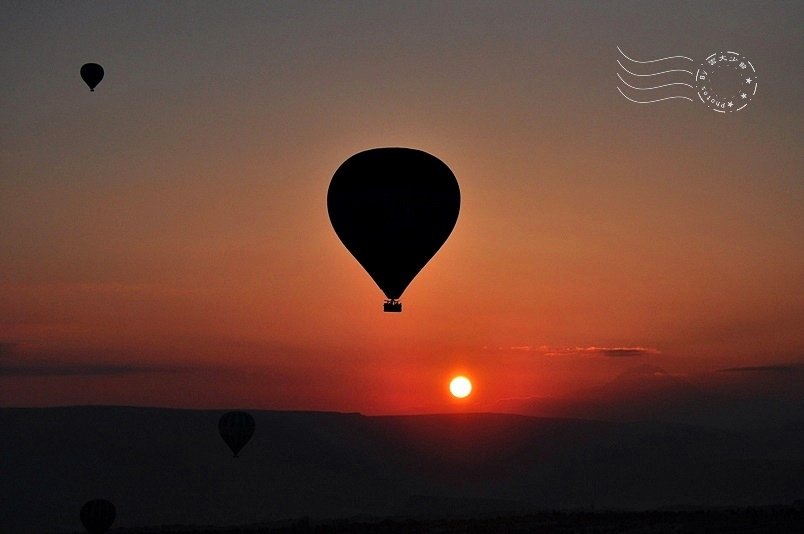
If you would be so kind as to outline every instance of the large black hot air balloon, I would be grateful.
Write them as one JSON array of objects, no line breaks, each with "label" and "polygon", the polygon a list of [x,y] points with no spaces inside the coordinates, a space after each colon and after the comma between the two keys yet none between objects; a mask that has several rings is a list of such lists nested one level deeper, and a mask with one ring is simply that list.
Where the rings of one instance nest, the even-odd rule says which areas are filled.
[{"label": "large black hot air balloon", "polygon": [[102,499],[95,499],[87,502],[82,506],[80,513],[80,519],[89,534],[103,534],[110,528],[114,521],[116,516],[116,511],[114,505],[109,501]]},{"label": "large black hot air balloon", "polygon": [[225,414],[219,419],[218,427],[220,435],[233,452],[235,458],[237,458],[239,452],[251,438],[255,429],[255,422],[253,418],[249,413],[240,411],[233,411]]},{"label": "large black hot air balloon", "polygon": [[94,88],[100,83],[104,76],[104,70],[101,65],[94,63],[86,63],[81,67],[80,72],[81,77],[89,87],[92,92],[94,92]]},{"label": "large black hot air balloon", "polygon": [[398,300],[409,284],[445,242],[456,224],[460,206],[460,189],[454,174],[441,160],[423,151],[406,148],[376,148],[355,154],[345,161],[336,171],[329,186],[327,201],[330,220],[336,233],[346,247],[374,280],[388,299],[384,304],[384,312],[401,312],[401,304]]}]

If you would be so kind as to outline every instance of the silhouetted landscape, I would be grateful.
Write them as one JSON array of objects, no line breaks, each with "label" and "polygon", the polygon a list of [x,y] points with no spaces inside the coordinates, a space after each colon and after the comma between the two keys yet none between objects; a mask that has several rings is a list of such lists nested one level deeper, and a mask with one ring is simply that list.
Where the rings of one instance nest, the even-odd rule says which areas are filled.
[{"label": "silhouetted landscape", "polygon": [[557,511],[526,514],[497,515],[434,519],[407,517],[383,518],[359,517],[336,520],[313,521],[304,519],[220,528],[192,526],[166,526],[132,529],[120,528],[115,532],[161,533],[285,533],[289,534],[315,532],[354,533],[375,532],[406,533],[412,532],[465,533],[483,532],[514,533],[537,532],[554,534],[583,532],[590,533],[720,532],[725,533],[799,533],[804,516],[802,504],[788,506],[774,506],[747,508],[630,512]]},{"label": "silhouetted landscape", "polygon": [[[252,411],[258,431],[236,460],[217,434],[217,420],[223,412],[121,407],[64,407],[36,409],[0,408],[0,453],[1,463],[0,495],[6,511],[0,520],[0,532],[64,532],[79,529],[77,510],[89,498],[104,497],[115,503],[119,531],[172,524],[174,529],[252,525],[254,529],[309,529],[342,526],[348,530],[370,530],[386,519],[388,531],[405,531],[405,521],[423,521],[429,527],[446,520],[444,528],[461,530],[467,520],[490,521],[495,517],[508,517],[496,525],[552,525],[557,533],[573,522],[564,515],[542,515],[547,511],[654,510],[669,507],[758,507],[793,503],[804,496],[804,426],[795,424],[753,433],[656,422],[616,423],[586,420],[536,418],[501,414],[463,414],[371,417],[341,413]],[[697,521],[702,511],[692,515],[590,515],[590,532],[619,531],[618,521]],[[796,511],[792,508],[779,515],[765,511],[719,512],[724,525],[742,513],[783,523]]]}]

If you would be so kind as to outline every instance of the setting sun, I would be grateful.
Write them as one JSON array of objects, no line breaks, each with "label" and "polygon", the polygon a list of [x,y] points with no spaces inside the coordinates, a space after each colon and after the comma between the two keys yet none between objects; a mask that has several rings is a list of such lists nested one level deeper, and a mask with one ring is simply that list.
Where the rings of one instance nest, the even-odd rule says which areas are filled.
[{"label": "setting sun", "polygon": [[451,380],[449,388],[452,395],[457,398],[464,398],[468,396],[472,391],[472,384],[469,379],[464,376],[457,376]]}]

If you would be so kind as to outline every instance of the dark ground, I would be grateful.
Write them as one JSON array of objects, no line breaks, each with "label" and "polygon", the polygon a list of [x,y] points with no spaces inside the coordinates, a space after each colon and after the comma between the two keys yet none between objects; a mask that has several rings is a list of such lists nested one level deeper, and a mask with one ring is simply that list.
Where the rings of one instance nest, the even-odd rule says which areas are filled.
[{"label": "dark ground", "polygon": [[599,511],[549,512],[498,517],[450,519],[372,518],[357,518],[315,522],[305,519],[269,524],[224,528],[180,527],[161,527],[143,530],[127,529],[115,529],[120,533],[228,533],[285,533],[289,534],[314,533],[514,533],[535,532],[549,534],[588,533],[690,533],[726,533],[799,534],[804,532],[804,505],[712,510],[656,511],[634,512]]},{"label": "dark ground", "polygon": [[[777,503],[790,504],[804,498],[804,424],[790,424],[751,430],[729,430],[649,421],[629,423],[527,417],[502,414],[465,414],[375,417],[338,413],[253,411],[257,431],[236,460],[218,434],[219,411],[110,407],[39,408],[35,409],[0,408],[0,533],[27,534],[80,531],[79,511],[86,501],[103,497],[116,505],[115,532],[136,532],[149,525],[206,525],[209,533],[244,524],[253,531],[280,532],[296,524],[297,531],[414,532],[530,531],[565,532],[792,532],[793,509],[767,508]],[[624,513],[584,513],[544,514],[544,510],[620,510]],[[308,525],[297,525],[302,517],[310,518]],[[678,505],[696,505],[701,513]]]}]

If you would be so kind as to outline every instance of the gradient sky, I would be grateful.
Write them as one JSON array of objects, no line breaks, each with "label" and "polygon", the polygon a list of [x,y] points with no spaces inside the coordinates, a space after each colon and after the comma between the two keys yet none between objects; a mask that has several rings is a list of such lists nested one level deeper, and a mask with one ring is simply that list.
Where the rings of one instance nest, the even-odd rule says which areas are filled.
[{"label": "gradient sky", "polygon": [[[0,295],[0,405],[118,404],[347,410],[378,413],[481,409],[507,397],[566,396],[643,363],[699,378],[722,368],[804,365],[804,158],[802,150],[804,19],[801,2],[2,2],[0,21]],[[381,313],[383,295],[338,240],[328,221],[325,195],[334,170],[351,154],[380,145],[422,148],[450,165],[462,188],[461,214],[451,238],[403,294],[403,314]],[[617,45],[636,60],[683,54],[700,61],[713,52],[732,49],[750,58],[758,71],[758,93],[747,109],[725,116],[681,99],[643,105],[628,102],[616,91]],[[461,405],[449,402],[446,383],[458,371],[475,380],[475,394]],[[107,76],[93,94],[78,77],[84,62],[102,63]]]}]

